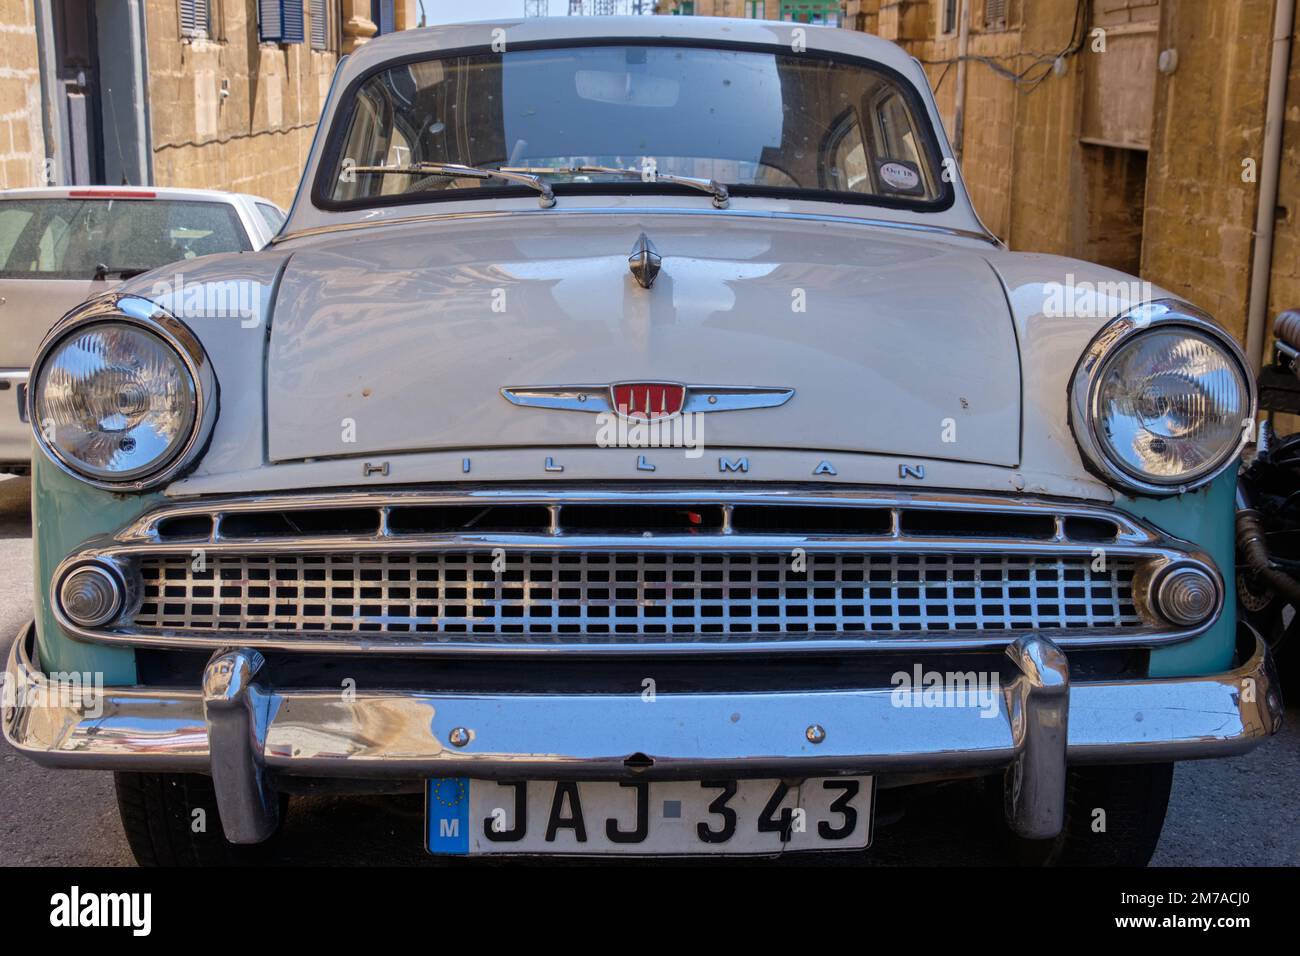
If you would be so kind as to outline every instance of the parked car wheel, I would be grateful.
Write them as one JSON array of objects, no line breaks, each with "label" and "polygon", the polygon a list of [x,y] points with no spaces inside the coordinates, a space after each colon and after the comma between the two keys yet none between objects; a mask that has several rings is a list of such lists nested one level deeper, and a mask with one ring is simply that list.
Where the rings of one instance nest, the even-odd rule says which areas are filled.
[{"label": "parked car wheel", "polygon": [[[1027,840],[1008,833],[1014,862],[1027,866],[1144,866],[1148,864],[1159,841],[1172,787],[1173,763],[1073,768],[1068,771],[1065,820],[1061,834],[1050,840]],[[1103,819],[1096,811],[1104,811]]]},{"label": "parked car wheel", "polygon": [[211,866],[256,864],[269,859],[275,838],[262,844],[249,846],[232,844],[224,838],[211,778],[200,774],[160,774],[120,772],[114,774],[119,813],[127,841],[138,864],[142,866]]}]

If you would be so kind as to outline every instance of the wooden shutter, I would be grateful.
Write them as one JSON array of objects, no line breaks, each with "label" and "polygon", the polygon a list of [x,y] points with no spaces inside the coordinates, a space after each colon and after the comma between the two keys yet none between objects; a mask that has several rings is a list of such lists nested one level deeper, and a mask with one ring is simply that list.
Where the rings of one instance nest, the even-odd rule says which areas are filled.
[{"label": "wooden shutter", "polygon": [[378,28],[377,35],[383,35],[395,31],[395,19],[394,0],[372,0],[372,19]]},{"label": "wooden shutter", "polygon": [[265,42],[272,42],[279,41],[282,33],[281,0],[258,0],[258,17],[259,39]]},{"label": "wooden shutter", "polygon": [[310,21],[311,47],[315,50],[323,51],[329,49],[329,29],[328,16],[330,4],[327,0],[310,0]]},{"label": "wooden shutter", "polygon": [[304,20],[302,0],[258,0],[259,39],[264,42],[278,42],[283,44],[302,43],[304,39]]},{"label": "wooden shutter", "polygon": [[179,0],[180,31],[181,37],[209,37],[209,0]]},{"label": "wooden shutter", "polygon": [[281,0],[282,22],[283,26],[281,40],[283,44],[303,43],[305,38],[304,23],[304,10],[302,0]]}]

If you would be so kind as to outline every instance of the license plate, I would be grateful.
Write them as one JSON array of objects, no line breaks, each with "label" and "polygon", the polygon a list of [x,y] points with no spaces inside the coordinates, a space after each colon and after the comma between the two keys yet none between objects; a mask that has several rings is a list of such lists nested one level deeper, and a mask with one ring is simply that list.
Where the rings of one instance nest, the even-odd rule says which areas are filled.
[{"label": "license plate", "polygon": [[873,781],[868,775],[787,781],[754,779],[694,781],[552,781],[502,782],[461,778],[442,778],[426,781],[426,846],[431,853],[442,855],[526,854],[533,855],[772,855],[787,851],[863,849],[871,844]]}]

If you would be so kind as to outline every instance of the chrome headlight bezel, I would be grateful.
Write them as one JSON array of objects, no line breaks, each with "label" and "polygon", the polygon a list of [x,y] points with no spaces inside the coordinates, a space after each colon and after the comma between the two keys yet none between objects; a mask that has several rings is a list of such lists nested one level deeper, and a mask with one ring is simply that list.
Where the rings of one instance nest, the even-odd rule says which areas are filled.
[{"label": "chrome headlight bezel", "polygon": [[[123,492],[139,492],[161,486],[182,474],[196,463],[210,439],[218,408],[218,385],[211,363],[199,340],[186,325],[156,304],[139,296],[113,293],[87,302],[60,320],[45,337],[32,364],[26,398],[26,411],[37,445],[60,470],[83,482],[102,489]],[[85,472],[44,435],[36,410],[37,398],[46,361],[71,336],[90,325],[115,323],[134,326],[156,337],[176,354],[192,385],[195,412],[188,436],[167,455],[152,465],[146,473],[134,473],[121,479],[111,479]]]},{"label": "chrome headlight bezel", "polygon": [[[1249,439],[1247,423],[1256,420],[1257,396],[1254,378],[1241,346],[1205,313],[1188,303],[1166,298],[1142,304],[1128,310],[1109,322],[1093,339],[1077,364],[1069,384],[1069,422],[1086,467],[1109,485],[1125,491],[1150,496],[1174,496],[1208,484],[1221,474],[1238,458]],[[1139,476],[1109,456],[1098,432],[1100,387],[1110,363],[1131,340],[1153,330],[1183,327],[1213,341],[1235,363],[1242,378],[1247,403],[1238,440],[1191,477],[1164,481]]]}]

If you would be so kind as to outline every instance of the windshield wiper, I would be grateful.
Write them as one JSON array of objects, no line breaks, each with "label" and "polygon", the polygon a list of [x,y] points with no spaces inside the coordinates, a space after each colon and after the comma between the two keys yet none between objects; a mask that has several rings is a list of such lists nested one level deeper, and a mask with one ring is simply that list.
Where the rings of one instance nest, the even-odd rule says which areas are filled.
[{"label": "windshield wiper", "polygon": [[95,266],[93,277],[94,280],[99,281],[106,279],[110,275],[119,277],[125,280],[144,273],[150,270],[145,268],[131,267],[110,268],[105,263],[100,263]]},{"label": "windshield wiper", "polygon": [[725,208],[729,201],[729,193],[727,187],[723,184],[711,179],[683,176],[653,172],[648,174],[640,169],[599,166],[578,166],[574,167],[508,167],[501,170],[503,172],[538,175],[545,174],[555,174],[568,175],[590,173],[620,175],[626,177],[633,177],[649,182],[664,182],[696,189],[711,194],[715,208]]},{"label": "windshield wiper", "polygon": [[413,164],[389,166],[359,166],[345,167],[345,172],[373,174],[395,174],[445,176],[456,178],[493,179],[529,186],[539,193],[539,203],[544,208],[552,208],[556,201],[550,185],[536,176],[510,170],[501,170],[447,163],[421,162]]}]

